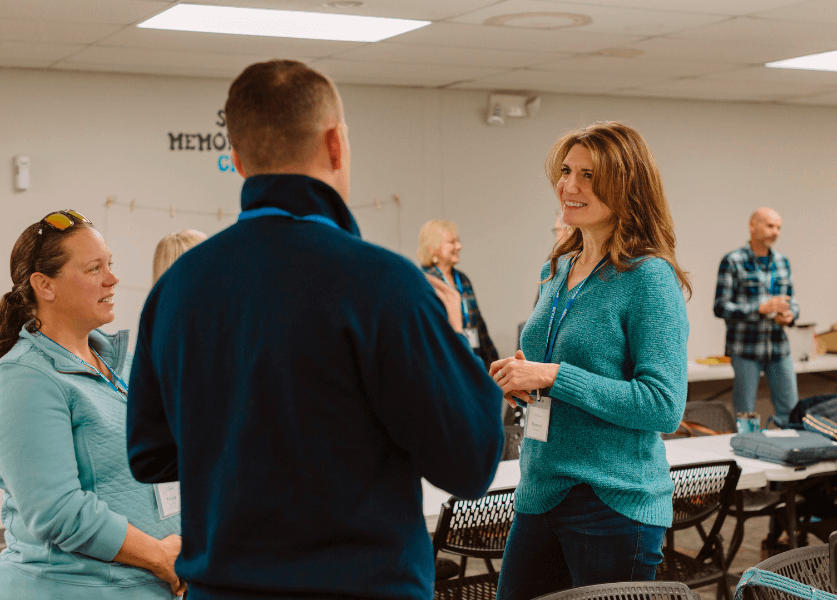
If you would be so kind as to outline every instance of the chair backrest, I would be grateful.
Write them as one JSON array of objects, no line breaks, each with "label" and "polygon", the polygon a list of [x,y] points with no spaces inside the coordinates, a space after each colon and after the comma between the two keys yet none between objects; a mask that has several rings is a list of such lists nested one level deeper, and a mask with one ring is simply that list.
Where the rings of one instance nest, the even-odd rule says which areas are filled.
[{"label": "chair backrest", "polygon": [[501,460],[514,460],[520,458],[520,448],[524,435],[524,428],[519,425],[507,425],[504,427],[505,433],[505,442],[504,451]]},{"label": "chair backrest", "polygon": [[[685,421],[697,423],[706,427],[719,433],[732,432],[737,432],[737,426],[736,421],[733,415],[723,402],[717,401],[693,401],[686,403],[683,419]],[[695,432],[696,436],[706,435],[705,433]]]},{"label": "chair backrest", "polygon": [[650,581],[652,582],[630,582],[601,584],[571,589],[539,597],[535,600],[699,600],[700,596],[692,592],[685,584],[678,582]]},{"label": "chair backrest", "polygon": [[830,533],[828,544],[829,548],[830,578],[830,582],[833,589],[837,589],[837,531]]},{"label": "chair backrest", "polygon": [[[823,544],[819,545],[803,547],[789,550],[765,560],[754,567],[761,570],[779,574],[815,589],[825,591],[833,594],[837,592],[831,581],[830,572],[830,554],[829,549],[833,544]],[[791,594],[767,587],[754,586],[744,589],[744,597],[759,600],[799,600]],[[837,538],[831,536],[837,543]]]},{"label": "chair backrest", "polygon": [[715,515],[715,521],[707,536],[703,547],[696,557],[701,561],[712,555],[720,542],[718,535],[731,505],[741,470],[734,460],[724,460],[673,466],[669,472],[674,483],[673,502],[673,517],[672,530],[686,529],[702,523]]},{"label": "chair backrest", "polygon": [[514,486],[490,491],[479,500],[464,500],[452,496],[443,506],[433,538],[433,547],[436,554],[441,550],[460,555],[481,558],[501,558],[514,514],[513,504]]},{"label": "chair backrest", "polygon": [[473,576],[436,581],[434,588],[434,600],[495,600],[497,591],[498,573],[488,573]]}]

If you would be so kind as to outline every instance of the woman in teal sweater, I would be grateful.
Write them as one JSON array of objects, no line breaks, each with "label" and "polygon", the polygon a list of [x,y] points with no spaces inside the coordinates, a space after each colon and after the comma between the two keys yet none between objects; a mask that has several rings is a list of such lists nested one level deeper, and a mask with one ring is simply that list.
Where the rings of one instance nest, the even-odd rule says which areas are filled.
[{"label": "woman in teal sweater", "polygon": [[569,237],[556,245],[549,263],[542,268],[539,300],[521,335],[521,349],[515,356],[493,362],[490,371],[510,402],[523,401],[529,405],[521,454],[521,481],[515,496],[515,517],[505,551],[497,600],[525,600],[566,588],[610,582],[654,579],[666,527],[671,524],[673,486],[660,433],[677,429],[685,406],[687,386],[686,344],[688,328],[683,289],[691,291],[688,279],[675,260],[673,224],[656,164],[645,142],[634,129],[609,121],[564,135],[547,156],[546,170],[561,204],[564,221],[573,228]]},{"label": "woman in teal sweater", "polygon": [[114,287],[118,281],[111,269],[111,255],[102,238],[79,212],[58,210],[24,230],[11,253],[12,290],[0,298],[0,484],[7,547],[0,555],[0,600],[55,598],[63,600],[106,600],[116,597],[128,600],[168,600],[183,594],[186,585],[176,576],[173,565],[181,546],[179,514],[165,517],[158,511],[153,486],[138,483],[129,472],[126,448],[126,382],[131,368],[127,330],[109,336],[96,329],[114,320]]}]

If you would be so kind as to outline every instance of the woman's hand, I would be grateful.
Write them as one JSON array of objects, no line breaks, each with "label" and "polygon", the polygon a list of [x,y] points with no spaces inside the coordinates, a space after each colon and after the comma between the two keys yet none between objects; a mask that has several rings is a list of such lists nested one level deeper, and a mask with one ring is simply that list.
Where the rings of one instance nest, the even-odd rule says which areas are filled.
[{"label": "woman's hand", "polygon": [[144,568],[170,585],[173,595],[182,596],[186,589],[186,583],[177,576],[174,569],[174,563],[180,552],[182,541],[179,535],[171,535],[159,540],[143,532],[132,525],[128,523],[128,530],[122,546],[113,561]]},{"label": "woman's hand", "polygon": [[181,550],[182,540],[180,536],[172,534],[159,541],[160,557],[157,567],[151,570],[153,574],[170,585],[173,594],[181,597],[186,590],[186,583],[177,576],[174,569],[174,563]]},{"label": "woman's hand", "polygon": [[463,329],[462,316],[461,296],[457,290],[451,287],[437,277],[431,275],[425,274],[425,276],[434,289],[437,295],[442,301],[446,308],[450,325],[458,333],[462,333]]},{"label": "woman's hand", "polygon": [[529,393],[532,390],[551,386],[554,382],[560,365],[552,363],[539,363],[526,360],[524,353],[519,349],[514,357],[498,360],[491,364],[489,374],[501,388],[507,401],[511,406],[515,406],[514,397],[531,404],[534,400]]}]

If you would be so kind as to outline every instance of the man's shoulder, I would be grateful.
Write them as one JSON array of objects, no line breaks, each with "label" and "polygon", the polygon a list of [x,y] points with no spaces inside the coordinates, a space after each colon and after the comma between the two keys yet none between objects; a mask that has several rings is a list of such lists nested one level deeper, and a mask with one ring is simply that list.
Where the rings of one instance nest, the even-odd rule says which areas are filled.
[{"label": "man's shoulder", "polygon": [[723,260],[725,262],[733,262],[738,263],[746,261],[750,259],[751,251],[747,246],[742,246],[731,251],[724,255]]}]

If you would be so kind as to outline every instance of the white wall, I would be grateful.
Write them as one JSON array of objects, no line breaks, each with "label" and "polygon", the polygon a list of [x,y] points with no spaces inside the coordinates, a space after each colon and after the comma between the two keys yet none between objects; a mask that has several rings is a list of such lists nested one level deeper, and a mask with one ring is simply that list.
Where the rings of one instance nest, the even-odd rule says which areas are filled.
[{"label": "white wall", "polygon": [[[554,140],[566,130],[604,119],[620,120],[641,130],[658,159],[677,227],[678,259],[693,276],[694,296],[687,305],[691,324],[689,357],[723,353],[723,323],[711,311],[717,265],[723,254],[747,241],[747,217],[756,208],[766,204],[780,211],[786,224],[777,248],[790,256],[804,321],[817,321],[819,330],[837,321],[837,281],[832,264],[837,248],[837,202],[835,109],[581,96],[543,95],[541,112],[533,118],[508,121],[504,127],[488,127],[483,120],[487,94],[476,92],[341,85],[353,153],[352,206],[365,238],[414,258],[417,230],[430,217],[457,220],[463,244],[461,267],[473,280],[484,316],[502,356],[515,348],[516,324],[529,316],[540,268],[550,248],[556,200],[543,173],[543,159]],[[156,241],[168,232],[189,227],[213,233],[235,221],[241,178],[218,167],[227,151],[171,151],[168,133],[222,133],[216,112],[223,107],[229,81],[217,80],[0,69],[0,203],[6,215],[0,222],[0,257],[8,257],[18,233],[53,209],[73,207],[90,217],[111,244],[120,278],[115,328],[134,328],[151,279],[151,258]],[[13,190],[12,159],[17,153],[31,157],[31,188],[23,193]],[[10,281],[5,270],[0,276],[0,289],[7,291]],[[116,196],[117,205],[105,208],[106,196]],[[132,213],[125,205],[134,199],[137,207]],[[400,208],[390,201],[395,193],[401,200]]]}]

